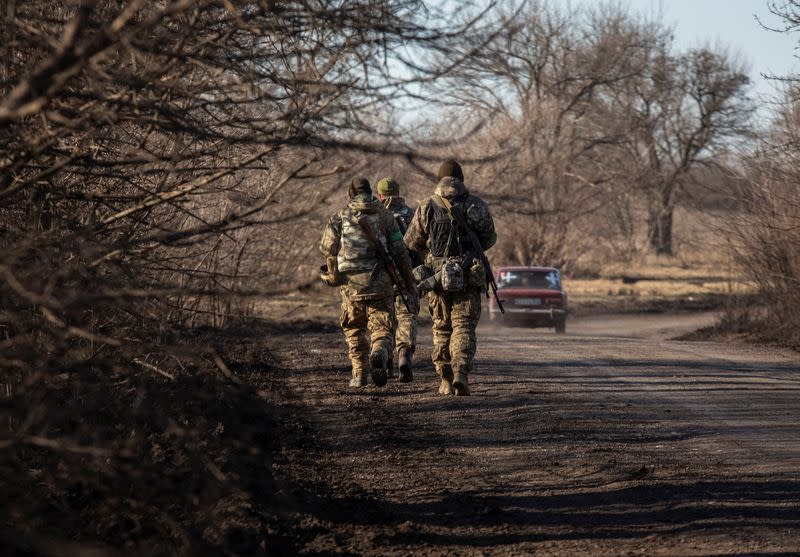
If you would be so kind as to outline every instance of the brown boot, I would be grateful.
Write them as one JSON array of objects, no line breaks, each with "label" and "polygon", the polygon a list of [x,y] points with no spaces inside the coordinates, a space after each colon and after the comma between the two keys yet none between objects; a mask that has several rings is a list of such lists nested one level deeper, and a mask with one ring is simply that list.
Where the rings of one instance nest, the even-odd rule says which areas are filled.
[{"label": "brown boot", "polygon": [[470,392],[468,384],[467,375],[461,373],[455,372],[452,385],[456,396],[469,396]]},{"label": "brown boot", "polygon": [[388,380],[388,376],[386,368],[386,355],[383,349],[377,349],[370,356],[370,362],[372,369],[371,376],[374,384],[379,387],[385,386]]},{"label": "brown boot", "polygon": [[413,353],[410,348],[404,348],[399,352],[398,364],[400,375],[400,382],[409,383],[413,381],[412,366],[412,357]]},{"label": "brown boot", "polygon": [[453,378],[453,374],[452,369],[449,364],[444,366],[436,369],[437,374],[441,380],[438,393],[441,395],[448,396],[453,394],[452,382]]}]

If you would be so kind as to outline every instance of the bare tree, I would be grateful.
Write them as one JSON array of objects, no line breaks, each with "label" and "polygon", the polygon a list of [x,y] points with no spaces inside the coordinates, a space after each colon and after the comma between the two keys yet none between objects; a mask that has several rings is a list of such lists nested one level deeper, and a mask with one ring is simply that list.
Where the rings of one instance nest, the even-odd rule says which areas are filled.
[{"label": "bare tree", "polygon": [[[64,499],[72,481],[99,493],[80,504],[105,505],[106,529],[69,535],[98,535],[113,546],[126,543],[114,531],[136,509],[157,507],[160,462],[149,458],[157,444],[183,456],[178,461],[216,486],[225,475],[193,437],[211,423],[201,414],[195,424],[184,423],[177,413],[193,400],[192,384],[210,405],[215,399],[203,382],[220,381],[254,403],[212,336],[199,339],[185,325],[225,325],[241,295],[269,295],[303,287],[313,276],[297,272],[319,231],[308,223],[343,182],[341,173],[365,151],[406,151],[377,118],[415,82],[434,78],[437,70],[426,65],[427,52],[452,35],[472,31],[475,24],[436,26],[437,16],[422,0],[285,1],[259,0],[34,0],[4,3],[0,31],[0,346],[3,391],[0,467],[5,483],[18,482],[14,519],[35,525],[36,497]],[[201,539],[214,502],[204,499],[203,520],[162,520],[152,528],[177,547],[159,553],[210,553],[186,540]],[[408,49],[415,50],[414,64],[398,55]],[[180,422],[180,435],[166,432]],[[42,481],[27,472],[40,469]]]},{"label": "bare tree", "polygon": [[743,158],[743,181],[745,185],[740,194],[744,204],[725,232],[731,237],[735,260],[757,288],[761,296],[758,306],[745,308],[745,327],[758,331],[761,336],[800,348],[798,312],[800,308],[800,205],[798,201],[800,194],[800,112],[796,92],[789,88],[786,92],[786,102],[777,112],[769,135],[760,142],[757,150]]},{"label": "bare tree", "polygon": [[652,249],[659,255],[672,255],[673,213],[679,196],[689,179],[691,170],[701,165],[713,164],[718,151],[733,147],[733,142],[749,135],[748,120],[752,109],[745,95],[749,79],[743,69],[735,65],[727,55],[704,48],[676,56],[671,53],[672,45],[668,41],[652,53],[647,72],[638,80],[633,80],[621,92],[624,106],[619,109],[632,123],[631,133],[623,144],[628,187],[639,190],[646,201],[648,212],[648,237]]},{"label": "bare tree", "polygon": [[[758,289],[758,298],[753,304],[748,300],[731,308],[721,321],[720,326],[751,334],[761,339],[776,342],[800,349],[800,320],[800,298],[797,293],[800,282],[800,207],[798,203],[800,177],[800,109],[796,75],[773,76],[780,101],[772,104],[772,116],[767,126],[751,147],[740,154],[738,182],[740,186],[738,210],[726,230],[736,262]],[[766,1],[769,11],[780,19],[783,25],[770,29],[776,32],[794,34],[800,29],[800,3],[795,0]]]},{"label": "bare tree", "polygon": [[[770,25],[757,16],[756,18],[764,29],[777,33],[788,34],[794,34],[800,31],[800,2],[797,0],[766,0],[765,3],[770,13],[775,16],[781,21],[782,25],[778,26]],[[782,82],[795,83],[800,80],[800,76],[795,73],[784,75],[778,75],[761,73],[766,77],[775,81]],[[794,58],[799,57],[795,49]]]},{"label": "bare tree", "polygon": [[647,70],[647,54],[658,39],[658,29],[637,21],[616,8],[606,6],[592,12],[561,13],[535,1],[519,11],[508,15],[503,34],[453,70],[447,94],[466,110],[454,112],[456,121],[479,118],[488,122],[484,130],[467,148],[473,156],[491,149],[492,161],[478,167],[479,180],[492,186],[485,192],[502,218],[514,223],[513,245],[506,245],[505,257],[524,263],[545,263],[568,267],[580,254],[580,234],[576,234],[585,219],[607,205],[610,181],[603,148],[624,141],[629,123],[609,111],[608,101],[623,84],[640,78]]}]

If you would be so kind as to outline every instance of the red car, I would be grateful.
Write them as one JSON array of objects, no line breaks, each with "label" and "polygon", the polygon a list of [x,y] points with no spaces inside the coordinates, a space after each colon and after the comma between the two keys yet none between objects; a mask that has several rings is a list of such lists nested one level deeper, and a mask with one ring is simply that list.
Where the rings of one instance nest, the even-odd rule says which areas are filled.
[{"label": "red car", "polygon": [[535,327],[554,327],[556,333],[566,333],[567,303],[567,296],[562,287],[560,271],[552,267],[507,266],[497,268],[495,277],[498,288],[498,295],[506,312],[502,315],[496,301],[492,296],[489,301],[489,314],[492,321],[501,320],[507,323],[517,323]]}]

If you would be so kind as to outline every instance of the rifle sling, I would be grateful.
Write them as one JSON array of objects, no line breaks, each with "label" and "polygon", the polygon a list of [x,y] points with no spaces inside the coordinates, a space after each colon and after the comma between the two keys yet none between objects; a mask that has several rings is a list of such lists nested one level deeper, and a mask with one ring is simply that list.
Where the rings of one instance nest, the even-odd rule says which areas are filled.
[{"label": "rifle sling", "polygon": [[452,208],[452,204],[447,199],[442,196],[438,194],[433,194],[433,198],[436,203],[445,208],[449,210],[448,211]]},{"label": "rifle sling", "polygon": [[[364,220],[364,222],[361,217],[357,219],[357,223],[364,231],[368,239],[376,251],[378,256],[378,260],[371,270],[370,279],[374,280],[381,269],[385,269],[392,283],[400,289],[400,286],[395,278],[392,267],[393,264],[396,271],[396,265],[391,254],[385,248],[380,242],[376,232],[368,221]],[[369,230],[371,234],[367,232]]]}]

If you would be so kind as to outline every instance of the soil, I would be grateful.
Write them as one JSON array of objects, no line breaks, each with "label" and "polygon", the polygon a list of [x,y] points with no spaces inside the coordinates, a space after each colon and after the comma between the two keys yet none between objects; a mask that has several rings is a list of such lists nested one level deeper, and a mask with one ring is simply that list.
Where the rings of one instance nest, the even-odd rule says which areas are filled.
[{"label": "soil", "polygon": [[[430,360],[430,322],[422,321],[413,383],[349,389],[349,366],[333,303],[324,302],[272,323],[261,321],[197,333],[185,343],[217,347],[231,373],[222,376],[214,367],[188,368],[172,381],[148,371],[110,383],[101,376],[84,378],[83,383],[56,382],[48,407],[61,439],[85,439],[85,446],[13,445],[0,455],[0,555],[528,555],[594,555],[769,556],[800,555],[800,354],[778,348],[672,340],[714,322],[715,313],[674,313],[580,317],[568,320],[566,336],[544,329],[494,327],[486,320],[479,326],[477,368],[471,379],[472,397],[441,397]],[[89,455],[91,446],[113,449]]]},{"label": "soil", "polygon": [[430,362],[430,331],[422,326],[413,383],[348,389],[349,368],[340,331],[329,323],[304,322],[300,328],[276,330],[269,340],[272,355],[286,371],[287,396],[280,402],[294,425],[283,429],[282,455],[274,463],[275,474],[291,487],[291,500],[279,511],[266,547],[270,554],[381,555],[797,555],[800,545],[800,354],[773,348],[668,340],[713,322],[712,313],[599,316],[570,320],[566,336],[541,329],[480,327],[477,371],[471,377],[472,397],[438,397],[438,384]]}]

